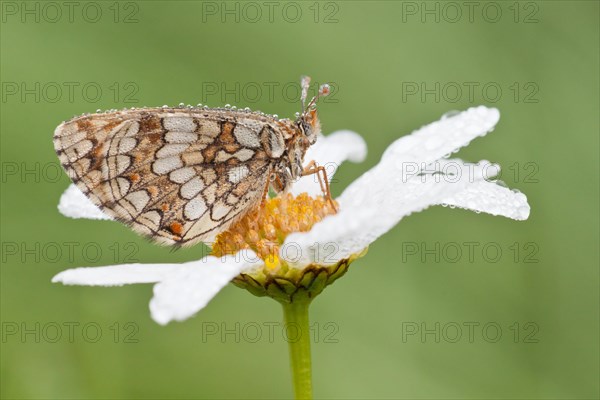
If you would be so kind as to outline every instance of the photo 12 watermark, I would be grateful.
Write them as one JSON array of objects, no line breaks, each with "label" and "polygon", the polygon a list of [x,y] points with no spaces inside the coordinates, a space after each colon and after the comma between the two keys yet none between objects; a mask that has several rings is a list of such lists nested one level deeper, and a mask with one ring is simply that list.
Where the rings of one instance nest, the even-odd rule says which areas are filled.
[{"label": "photo 12 watermark", "polygon": [[140,88],[138,84],[132,81],[124,82],[118,82],[102,83],[91,81],[84,82],[70,81],[57,82],[55,81],[48,82],[32,81],[2,81],[1,85],[2,99],[2,103],[73,103],[77,102],[92,103],[97,103],[103,101],[118,103],[135,104],[140,102],[138,96]]},{"label": "photo 12 watermark", "polygon": [[86,23],[95,24],[103,22],[109,22],[119,24],[133,24],[139,22],[141,2],[124,1],[0,1],[1,18],[2,24],[13,23],[19,23],[23,24],[32,23],[44,23],[48,24],[61,23]]},{"label": "photo 12 watermark", "polygon": [[240,23],[252,24],[257,23],[276,23],[280,22],[293,24],[302,22],[320,24],[335,24],[339,22],[341,3],[332,1],[235,1],[202,1],[201,18],[202,23],[218,22],[223,24]]},{"label": "photo 12 watermark", "polygon": [[402,263],[453,264],[495,264],[501,262],[508,262],[516,264],[536,264],[540,262],[539,256],[540,248],[539,244],[535,241],[503,243],[492,241],[451,241],[447,242],[441,241],[426,242],[422,241],[406,241],[401,243],[400,250],[401,255],[400,259]]},{"label": "photo 12 watermark", "polygon": [[523,82],[514,81],[505,83],[492,81],[423,81],[403,81],[401,87],[401,102],[406,103],[412,102],[429,103],[456,103],[460,102],[477,103],[497,103],[503,100],[515,103],[532,104],[540,103],[540,85],[536,82],[531,81]]},{"label": "photo 12 watermark", "polygon": [[339,343],[339,325],[334,322],[323,322],[325,323],[313,322],[308,326],[308,330],[304,329],[298,324],[293,322],[288,323],[264,321],[266,322],[237,322],[233,323],[204,321],[201,327],[201,339],[202,343],[216,342],[223,343],[229,342],[236,343],[273,343],[279,341],[295,343],[308,336],[310,341],[314,343],[324,343],[328,344]]},{"label": "photo 12 watermark", "polygon": [[[222,104],[229,103],[241,105],[245,104],[266,103],[282,103],[300,104],[302,89],[298,81],[293,81],[282,82],[274,81],[251,81],[247,82],[235,81],[231,82],[219,81],[204,81],[201,86],[201,98],[203,103]],[[339,84],[335,82],[328,82],[330,91],[327,96],[320,99],[320,103],[336,104],[339,103]],[[317,95],[321,83],[317,82],[311,82],[308,92],[309,98],[313,96]]]},{"label": "photo 12 watermark", "polygon": [[139,343],[139,325],[134,322],[124,322],[102,323],[91,321],[86,322],[66,321],[59,322],[55,321],[48,321],[44,322],[38,321],[3,321],[1,324],[1,343],[97,343],[106,342],[130,344]]},{"label": "photo 12 watermark", "polygon": [[[428,163],[409,161],[403,161],[398,164],[400,171],[399,175],[402,183],[406,183],[410,181],[414,182],[418,181],[422,183],[432,182],[439,183],[461,183],[467,181],[471,183],[477,182],[483,179],[489,182],[495,182],[500,185],[503,185],[502,178],[508,179],[515,183],[539,183],[539,164],[533,161],[513,161],[509,166],[504,169],[499,169],[498,164],[487,161],[483,161],[476,163],[469,163],[459,160],[446,159]],[[335,168],[334,164],[328,168]]]},{"label": "photo 12 watermark", "polygon": [[48,162],[30,162],[4,161],[0,163],[0,180],[1,184],[10,183],[52,183],[65,182],[68,178],[66,173],[58,161]]},{"label": "photo 12 watermark", "polygon": [[444,23],[448,24],[457,23],[479,23],[494,24],[505,21],[517,24],[536,24],[540,22],[540,2],[528,1],[401,1],[401,23]]},{"label": "photo 12 watermark", "polygon": [[404,321],[401,325],[401,337],[402,343],[466,343],[470,344],[477,343],[494,343],[507,342],[529,344],[534,344],[539,343],[539,335],[540,328],[538,324],[534,322],[519,322],[503,323],[495,321],[468,321],[428,322]]},{"label": "photo 12 watermark", "polygon": [[[135,263],[139,262],[137,256],[139,252],[139,245],[134,242],[114,242],[102,243],[91,241],[80,242],[78,241],[35,241],[31,242],[19,241],[3,241],[0,243],[1,251],[1,257],[2,263],[37,264],[44,263],[49,264],[62,263],[72,263],[81,260],[88,264],[93,264],[101,262],[111,262],[115,264],[130,263]],[[105,257],[109,257],[108,261]]]}]

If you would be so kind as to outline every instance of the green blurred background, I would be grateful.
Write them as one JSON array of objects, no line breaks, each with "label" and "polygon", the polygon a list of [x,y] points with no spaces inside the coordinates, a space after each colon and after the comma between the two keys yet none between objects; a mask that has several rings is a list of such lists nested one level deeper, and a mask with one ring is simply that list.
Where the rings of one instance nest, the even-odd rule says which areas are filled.
[{"label": "green blurred background", "polygon": [[53,3],[4,1],[2,5],[1,48],[2,265],[1,270],[1,398],[285,398],[291,395],[287,348],[279,325],[270,341],[268,324],[280,322],[281,308],[273,301],[253,296],[230,285],[197,317],[162,328],[151,320],[148,309],[152,288],[149,284],[117,288],[66,287],[49,283],[52,276],[65,268],[127,262],[177,262],[197,259],[207,252],[200,246],[175,252],[149,243],[117,223],[66,219],[56,211],[57,200],[70,181],[59,175],[51,138],[55,126],[72,115],[101,109],[185,103],[232,104],[291,117],[298,109],[293,86],[301,74],[310,74],[316,82],[333,82],[335,94],[319,106],[325,133],[348,128],[365,135],[370,154],[363,164],[347,164],[340,170],[333,188],[335,194],[376,163],[387,144],[447,112],[481,104],[499,107],[502,119],[493,134],[474,142],[458,156],[473,161],[488,159],[504,166],[503,181],[527,194],[533,212],[526,223],[439,207],[409,217],[370,247],[369,255],[353,264],[349,273],[317,299],[310,310],[316,336],[313,351],[315,397],[322,398],[453,398],[586,399],[599,397],[599,217],[598,213],[599,5],[598,1],[482,2],[471,3],[365,1],[241,3],[169,1]]}]

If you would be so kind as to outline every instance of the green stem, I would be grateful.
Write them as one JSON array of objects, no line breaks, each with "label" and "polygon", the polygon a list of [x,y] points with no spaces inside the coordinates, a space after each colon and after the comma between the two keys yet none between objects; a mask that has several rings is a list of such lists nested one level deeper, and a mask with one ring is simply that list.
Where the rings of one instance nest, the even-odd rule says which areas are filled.
[{"label": "green stem", "polygon": [[311,355],[308,309],[310,303],[310,299],[298,298],[291,303],[283,305],[285,324],[288,335],[288,342],[290,357],[290,362],[294,387],[295,399],[301,399],[308,400],[312,399]]}]

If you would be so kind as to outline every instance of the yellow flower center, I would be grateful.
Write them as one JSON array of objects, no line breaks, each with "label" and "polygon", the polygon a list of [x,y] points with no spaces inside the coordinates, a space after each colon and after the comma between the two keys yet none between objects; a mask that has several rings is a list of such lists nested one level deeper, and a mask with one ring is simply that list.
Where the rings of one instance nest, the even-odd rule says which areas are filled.
[{"label": "yellow flower center", "polygon": [[339,261],[333,265],[322,265],[312,264],[299,268],[291,266],[279,258],[279,251],[289,233],[309,231],[315,223],[336,212],[332,203],[322,197],[313,198],[304,193],[296,197],[288,194],[266,200],[261,206],[249,213],[230,227],[229,230],[218,235],[210,254],[218,257],[236,253],[241,250],[252,249],[264,262],[264,268],[240,274],[231,281],[237,286],[245,289],[257,296],[269,296],[285,305],[297,301],[310,301],[346,272],[350,263],[355,259],[365,254],[366,250]]},{"label": "yellow flower center", "polygon": [[323,197],[312,198],[306,192],[295,197],[290,194],[279,196],[266,200],[262,206],[258,207],[231,226],[229,230],[218,235],[216,241],[213,245],[211,255],[220,256],[234,254],[243,249],[251,249],[263,260],[268,271],[276,272],[282,266],[278,256],[280,248],[289,234],[295,232],[305,232],[310,230],[314,224],[320,221],[325,217],[335,213],[331,203]]}]

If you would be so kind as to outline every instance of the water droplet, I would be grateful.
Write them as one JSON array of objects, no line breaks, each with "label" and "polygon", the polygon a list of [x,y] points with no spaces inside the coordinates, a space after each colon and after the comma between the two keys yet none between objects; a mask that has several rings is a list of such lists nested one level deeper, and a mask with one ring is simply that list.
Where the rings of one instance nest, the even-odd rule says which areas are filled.
[{"label": "water droplet", "polygon": [[450,118],[459,114],[460,114],[460,111],[455,110],[451,110],[442,115],[442,120],[449,118]]},{"label": "water droplet", "polygon": [[224,108],[229,109],[227,108],[231,108],[231,105],[229,104],[225,104]]},{"label": "water droplet", "polygon": [[162,108],[164,109],[168,108],[168,105],[163,105]]},{"label": "water droplet", "polygon": [[185,107],[184,106],[184,103],[182,102],[180,103],[179,103],[178,107],[181,108]]},{"label": "water droplet", "polygon": [[100,113],[103,111],[101,109],[97,109],[96,112],[96,113]]},{"label": "water droplet", "polygon": [[202,103],[198,103],[197,106],[199,108],[203,106],[203,104]]}]

